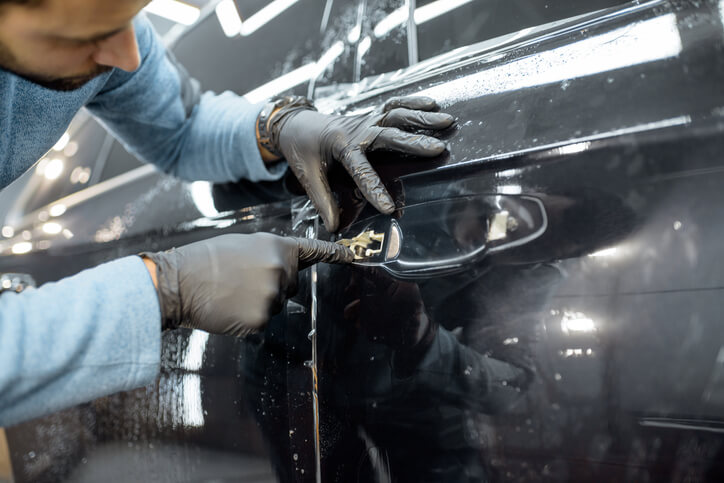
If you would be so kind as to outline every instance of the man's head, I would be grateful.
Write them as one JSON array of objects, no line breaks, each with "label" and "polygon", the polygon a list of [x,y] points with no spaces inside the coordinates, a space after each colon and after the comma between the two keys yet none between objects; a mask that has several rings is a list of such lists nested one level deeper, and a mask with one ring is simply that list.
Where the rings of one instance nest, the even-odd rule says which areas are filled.
[{"label": "man's head", "polygon": [[46,87],[58,90],[72,90],[80,87],[101,73],[115,67],[128,71],[136,70],[141,62],[131,20],[150,0],[0,0],[0,67]]}]

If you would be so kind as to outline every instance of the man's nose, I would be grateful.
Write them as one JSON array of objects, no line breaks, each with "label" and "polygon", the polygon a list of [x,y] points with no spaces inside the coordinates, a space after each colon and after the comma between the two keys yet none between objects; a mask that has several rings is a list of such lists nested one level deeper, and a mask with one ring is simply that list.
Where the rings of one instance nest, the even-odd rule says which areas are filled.
[{"label": "man's nose", "polygon": [[140,55],[136,39],[134,28],[130,25],[128,28],[112,36],[97,43],[98,48],[92,57],[96,64],[120,68],[125,71],[131,72],[136,70],[140,65]]}]

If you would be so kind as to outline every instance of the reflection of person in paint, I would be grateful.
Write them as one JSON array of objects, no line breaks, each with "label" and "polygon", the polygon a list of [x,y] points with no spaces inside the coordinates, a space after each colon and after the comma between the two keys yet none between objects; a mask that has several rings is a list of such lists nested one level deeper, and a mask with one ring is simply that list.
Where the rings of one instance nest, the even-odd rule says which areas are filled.
[{"label": "reflection of person in paint", "polygon": [[[333,439],[335,448],[323,464],[327,473],[367,471],[379,474],[380,467],[396,481],[484,481],[496,478],[495,447],[509,447],[505,439],[524,418],[539,421],[536,405],[542,402],[550,377],[540,363],[537,342],[552,305],[553,293],[564,276],[555,260],[588,254],[629,234],[635,219],[630,209],[617,199],[605,194],[581,189],[578,197],[540,195],[549,217],[548,233],[526,244],[498,252],[461,274],[411,283],[394,279],[384,270],[352,268],[351,280],[342,297],[345,317],[335,328],[342,333],[334,347],[325,347],[326,357],[322,367],[323,417],[335,431],[322,434]],[[469,251],[480,245],[490,210],[472,198],[451,212],[439,213],[440,224],[429,223],[430,244],[442,244],[453,253],[461,246]],[[375,461],[363,457],[373,446],[379,456]]]},{"label": "reflection of person in paint", "polygon": [[[165,50],[145,16],[137,14],[149,0],[0,0],[0,153],[0,188],[8,185],[53,147],[77,112],[85,106],[136,156],[179,178],[220,182],[278,180],[289,168],[302,185],[330,231],[338,229],[339,211],[327,179],[327,170],[334,162],[343,165],[369,203],[385,214],[395,211],[395,204],[366,157],[368,151],[380,149],[427,157],[441,155],[446,145],[434,137],[409,131],[435,131],[452,126],[453,117],[439,112],[433,99],[414,97],[394,99],[369,114],[350,116],[320,114],[307,99],[286,97],[255,106],[233,93],[202,93],[199,86]],[[215,333],[242,336],[261,329],[294,290],[301,261],[350,262],[349,252],[331,243],[258,234],[244,236],[231,234],[165,252],[126,257],[32,291],[2,294],[0,307],[0,424],[9,425],[104,395],[151,383],[158,374],[162,327],[172,329],[183,325]]]}]

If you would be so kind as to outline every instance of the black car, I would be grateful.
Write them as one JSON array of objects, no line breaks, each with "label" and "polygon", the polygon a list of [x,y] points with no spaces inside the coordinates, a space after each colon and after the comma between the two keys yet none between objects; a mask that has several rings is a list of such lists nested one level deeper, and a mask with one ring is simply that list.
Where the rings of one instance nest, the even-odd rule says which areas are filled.
[{"label": "black car", "polygon": [[608,481],[721,481],[724,477],[724,259],[721,255],[724,227],[724,1],[502,0],[303,0],[283,2],[237,1],[248,29],[227,38],[210,6],[194,26],[171,40],[173,53],[208,90],[233,90],[256,102],[283,92],[309,95],[321,111],[350,114],[368,111],[397,95],[428,95],[459,120],[443,135],[450,150],[433,161],[376,152],[371,158],[400,208],[393,216],[380,215],[364,201],[344,173],[334,173],[341,210],[341,233],[328,234],[291,176],[274,183],[183,183],[142,165],[82,112],[54,151],[1,195],[0,273],[24,273],[42,284],[120,256],[179,245],[223,233],[260,231],[333,240],[355,238],[361,258],[354,266],[320,265],[301,272],[299,292],[262,332],[243,340],[186,330],[164,333],[161,376],[152,386],[116,395],[6,429],[15,482],[165,481],[182,482],[323,481],[327,482]]}]

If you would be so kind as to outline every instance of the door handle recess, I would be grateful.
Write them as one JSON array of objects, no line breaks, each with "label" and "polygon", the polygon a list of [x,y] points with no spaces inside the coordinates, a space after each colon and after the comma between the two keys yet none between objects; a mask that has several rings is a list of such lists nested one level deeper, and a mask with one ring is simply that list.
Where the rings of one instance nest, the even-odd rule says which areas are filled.
[{"label": "door handle recess", "polygon": [[397,220],[381,214],[349,227],[348,233],[361,233],[352,239],[367,238],[370,234],[380,243],[365,251],[371,255],[355,262],[359,265],[381,267],[397,278],[406,279],[428,278],[447,275],[469,269],[472,264],[480,263],[489,255],[529,243],[542,235],[548,227],[548,219],[543,203],[537,198],[525,195],[501,195],[495,194],[463,197],[419,204],[405,207]]}]

